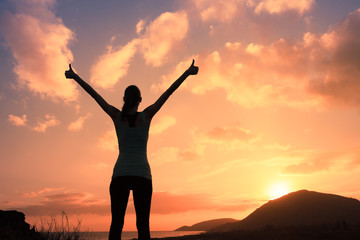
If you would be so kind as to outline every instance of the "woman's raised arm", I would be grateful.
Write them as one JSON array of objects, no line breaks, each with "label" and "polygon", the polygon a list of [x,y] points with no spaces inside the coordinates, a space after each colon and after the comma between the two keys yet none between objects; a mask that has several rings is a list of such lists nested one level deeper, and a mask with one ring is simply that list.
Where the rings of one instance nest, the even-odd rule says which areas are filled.
[{"label": "woman's raised arm", "polygon": [[71,64],[69,64],[69,70],[65,71],[65,74],[66,78],[73,79],[92,97],[95,99],[95,100],[106,113],[112,118],[116,117],[119,110],[113,106],[109,104],[88,84],[77,75],[73,70],[71,66]]},{"label": "woman's raised arm", "polygon": [[188,76],[197,74],[199,69],[198,67],[194,65],[195,61],[196,60],[193,60],[191,66],[173,83],[159,98],[155,103],[151,105],[147,108],[144,111],[148,119],[151,120],[153,116],[157,113],[173,92],[181,85]]}]

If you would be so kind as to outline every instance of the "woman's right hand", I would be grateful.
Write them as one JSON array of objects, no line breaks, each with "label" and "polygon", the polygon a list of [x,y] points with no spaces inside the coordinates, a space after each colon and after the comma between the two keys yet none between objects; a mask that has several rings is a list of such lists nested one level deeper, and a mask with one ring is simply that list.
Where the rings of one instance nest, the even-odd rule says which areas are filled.
[{"label": "woman's right hand", "polygon": [[187,70],[187,73],[190,75],[196,75],[198,72],[199,68],[196,66],[194,66],[194,64],[195,60],[193,58],[193,61],[191,65]]},{"label": "woman's right hand", "polygon": [[69,70],[65,71],[65,74],[66,78],[73,79],[78,75],[73,71],[73,70],[71,66],[71,64],[69,64]]}]

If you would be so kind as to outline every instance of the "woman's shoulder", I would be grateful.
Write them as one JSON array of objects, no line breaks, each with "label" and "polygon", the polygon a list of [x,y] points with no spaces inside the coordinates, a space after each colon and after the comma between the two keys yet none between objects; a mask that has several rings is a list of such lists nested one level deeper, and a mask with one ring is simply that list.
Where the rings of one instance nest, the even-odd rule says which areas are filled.
[{"label": "woman's shoulder", "polygon": [[149,108],[144,109],[141,113],[140,111],[140,113],[145,121],[146,121],[149,125],[153,116],[151,113],[151,111],[149,111]]}]

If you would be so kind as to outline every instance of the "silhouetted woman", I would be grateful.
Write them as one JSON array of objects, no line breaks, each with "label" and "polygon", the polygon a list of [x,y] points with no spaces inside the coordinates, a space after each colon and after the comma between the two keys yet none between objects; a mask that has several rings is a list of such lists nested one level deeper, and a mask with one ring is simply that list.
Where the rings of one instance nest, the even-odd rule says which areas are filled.
[{"label": "silhouetted woman", "polygon": [[152,191],[152,181],[151,172],[147,157],[147,144],[149,127],[152,119],[170,96],[182,83],[189,75],[196,75],[198,72],[198,67],[194,66],[194,59],[192,64],[160,97],[155,103],[149,106],[143,112],[138,112],[138,106],[142,100],[140,91],[137,86],[132,85],[126,88],[123,99],[124,103],[121,111],[109,104],[89,85],[84,81],[74,72],[69,63],[69,70],[65,72],[66,78],[74,79],[86,92],[90,94],[105,112],[110,116],[113,121],[118,139],[119,155],[113,170],[112,180],[110,185],[111,207],[112,219],[109,236],[109,240],[116,239],[121,239],[121,235],[124,222],[124,218],[130,191],[133,190],[133,196],[136,213],[136,222],[139,240],[146,240],[150,239],[149,221]]}]

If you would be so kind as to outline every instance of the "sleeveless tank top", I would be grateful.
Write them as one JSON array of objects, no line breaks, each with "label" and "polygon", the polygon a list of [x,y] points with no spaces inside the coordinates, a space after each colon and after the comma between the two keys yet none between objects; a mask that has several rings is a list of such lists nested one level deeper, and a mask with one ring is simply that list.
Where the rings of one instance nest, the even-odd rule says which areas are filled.
[{"label": "sleeveless tank top", "polygon": [[142,118],[142,122],[139,126],[135,127],[130,127],[126,125],[123,121],[119,120],[121,122],[115,125],[118,142],[119,150],[119,155],[113,170],[112,178],[120,176],[138,176],[146,178],[152,180],[150,166],[148,162],[147,155],[147,145],[148,139],[149,125],[145,119],[145,114],[142,112],[140,112],[140,117]]}]

